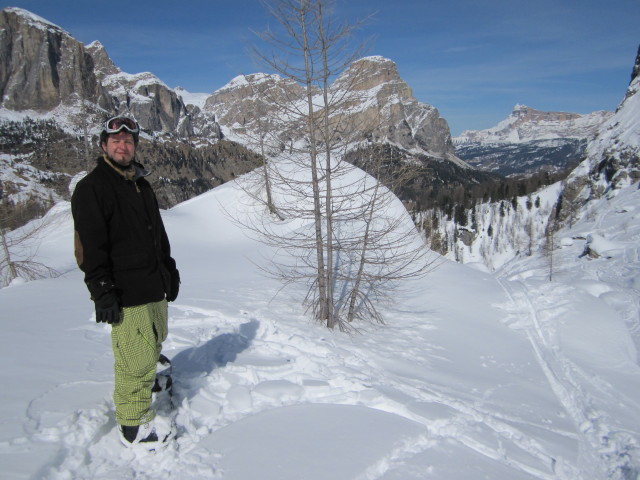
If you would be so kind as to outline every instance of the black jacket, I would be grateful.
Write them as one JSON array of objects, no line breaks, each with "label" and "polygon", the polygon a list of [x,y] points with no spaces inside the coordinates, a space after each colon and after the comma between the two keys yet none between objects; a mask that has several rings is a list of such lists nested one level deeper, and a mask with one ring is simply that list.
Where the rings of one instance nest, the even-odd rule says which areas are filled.
[{"label": "black jacket", "polygon": [[80,268],[85,274],[85,282],[93,300],[97,299],[108,291],[115,290],[119,295],[122,307],[129,307],[162,300],[166,296],[172,298],[172,284],[176,290],[179,277],[175,262],[171,255],[169,241],[163,224],[155,195],[149,183],[144,177],[148,174],[141,165],[134,162],[135,176],[130,179],[103,158],[99,158],[94,170],[77,183],[71,201],[75,229],[76,259]]}]

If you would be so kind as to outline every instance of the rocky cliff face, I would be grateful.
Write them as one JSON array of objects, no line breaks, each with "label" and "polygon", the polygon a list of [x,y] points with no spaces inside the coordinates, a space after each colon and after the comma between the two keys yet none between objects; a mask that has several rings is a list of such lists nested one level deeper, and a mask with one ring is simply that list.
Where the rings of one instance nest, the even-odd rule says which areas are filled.
[{"label": "rocky cliff face", "polygon": [[3,61],[0,67],[0,91],[2,95],[1,107],[15,111],[34,110],[40,112],[48,112],[63,106],[77,110],[72,115],[82,109],[91,125],[98,124],[105,115],[128,111],[135,115],[142,128],[150,133],[155,132],[169,133],[183,138],[204,137],[212,141],[220,139],[220,130],[214,119],[193,108],[187,108],[180,96],[151,73],[129,74],[123,72],[113,64],[103,46],[97,41],[86,47],[59,27],[27,11],[16,8],[8,8],[0,11],[0,54]]},{"label": "rocky cliff face", "polygon": [[366,137],[378,143],[390,143],[401,146],[408,150],[417,150],[432,157],[449,160],[461,166],[466,166],[455,154],[448,125],[435,107],[417,101],[408,85],[401,78],[394,62],[382,57],[375,56],[364,58],[353,63],[336,81],[330,88],[337,97],[340,91],[347,92],[346,98],[349,104],[344,112],[339,112],[344,125],[361,125]]},{"label": "rocky cliff face", "polygon": [[113,62],[108,55],[103,45],[99,41],[95,41],[86,46],[86,50],[91,56],[94,62],[94,72],[98,80],[102,82],[107,76],[119,74],[121,71]]},{"label": "rocky cliff face", "polygon": [[115,112],[122,112],[126,111],[132,113],[138,121],[143,129],[153,132],[173,134],[178,137],[192,140],[201,139],[215,141],[221,138],[220,128],[213,117],[205,115],[199,109],[185,105],[181,96],[151,73],[147,72],[132,75],[123,72],[113,64],[103,46],[98,42],[93,42],[86,48],[93,59],[96,76],[104,87],[109,93]]},{"label": "rocky cliff face", "polygon": [[[48,112],[62,105],[74,107],[76,111],[68,115],[71,130],[78,130],[78,119],[84,115],[86,125],[97,125],[105,114],[128,111],[135,116],[146,133],[158,138],[182,139],[194,145],[216,142],[225,135],[256,149],[257,140],[269,133],[269,148],[284,149],[305,139],[301,127],[305,118],[292,116],[286,110],[292,101],[304,102],[307,94],[299,84],[276,75],[254,74],[238,77],[214,93],[200,106],[186,104],[181,94],[166,85],[152,73],[126,74],[114,65],[103,46],[97,40],[86,47],[59,27],[24,10],[9,7],[0,13],[0,52],[10,61],[3,63],[0,73],[0,87],[3,93],[2,106],[10,110],[33,110]],[[331,85],[331,95],[345,98],[347,102],[331,114],[344,136],[349,129],[348,142],[357,143],[366,140],[377,143],[389,143],[435,158],[449,160],[466,167],[456,156],[447,123],[432,106],[418,102],[413,96],[410,88],[400,77],[395,64],[390,60],[380,57],[367,57],[356,62]]]},{"label": "rocky cliff face", "polygon": [[[366,140],[377,143],[391,143],[407,150],[413,150],[431,157],[453,161],[462,166],[466,166],[455,154],[448,125],[435,108],[417,101],[413,96],[410,88],[400,77],[394,62],[383,57],[367,57],[354,62],[330,87],[330,97],[341,100],[332,106],[330,116],[334,122],[334,128],[340,132],[343,141],[357,143]],[[229,136],[239,135],[243,142],[253,143],[266,133],[277,138],[277,148],[283,149],[292,144],[303,141],[303,115],[291,114],[291,103],[301,105],[300,111],[305,112],[306,92],[299,84],[275,75],[254,74],[237,77],[206,100],[205,111],[213,112]],[[318,96],[316,101],[318,112],[323,106]]]},{"label": "rocky cliff face", "polygon": [[150,73],[128,75],[115,66],[100,43],[94,42],[86,47],[58,26],[19,8],[8,8],[0,11],[0,77],[1,107],[9,111],[5,119],[0,117],[0,167],[0,204],[21,208],[25,205],[35,205],[30,212],[40,212],[53,202],[69,198],[68,186],[75,173],[93,168],[93,161],[100,152],[97,148],[97,135],[104,117],[123,112],[133,112],[143,129],[138,156],[155,174],[158,196],[162,206],[166,208],[192,197],[259,166],[262,160],[240,145],[218,144],[222,136],[215,118],[194,106],[186,106],[179,95]]},{"label": "rocky cliff face", "polygon": [[298,137],[299,124],[286,111],[291,100],[302,100],[305,94],[303,88],[292,80],[284,79],[278,75],[256,73],[237,77],[208,97],[203,108],[204,112],[213,115],[222,126],[226,135],[259,151],[263,146],[267,154],[270,149],[283,149]]},{"label": "rocky cliff face", "polygon": [[52,110],[62,103],[78,102],[82,98],[106,109],[112,108],[111,99],[96,77],[92,58],[83,45],[59,27],[23,10],[15,8],[8,8],[0,11],[0,78],[1,106],[10,110],[24,110],[29,109],[41,112]]}]

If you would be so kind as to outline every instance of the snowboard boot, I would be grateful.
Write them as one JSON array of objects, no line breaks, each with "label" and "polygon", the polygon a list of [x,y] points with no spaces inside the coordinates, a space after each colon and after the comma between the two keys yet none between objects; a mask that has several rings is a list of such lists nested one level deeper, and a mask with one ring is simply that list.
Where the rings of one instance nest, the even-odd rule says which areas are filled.
[{"label": "snowboard boot", "polygon": [[150,451],[154,451],[165,446],[175,435],[176,428],[172,420],[157,416],[152,421],[140,426],[130,426],[118,425],[119,436],[122,444],[128,447],[139,445]]},{"label": "snowboard boot", "polygon": [[171,362],[164,354],[160,354],[157,364],[156,371],[156,376],[154,384],[152,387],[152,396],[161,392],[167,393],[168,395],[172,395],[172,389],[173,381],[171,376],[172,370]]}]

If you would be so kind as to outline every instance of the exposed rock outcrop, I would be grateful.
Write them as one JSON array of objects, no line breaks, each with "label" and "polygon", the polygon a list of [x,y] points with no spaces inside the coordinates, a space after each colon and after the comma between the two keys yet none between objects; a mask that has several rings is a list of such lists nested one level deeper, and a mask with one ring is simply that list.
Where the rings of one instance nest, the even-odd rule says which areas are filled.
[{"label": "exposed rock outcrop", "polygon": [[11,110],[33,110],[41,112],[51,110],[63,103],[77,103],[83,98],[107,110],[113,107],[109,95],[95,76],[93,59],[84,46],[59,27],[22,9],[14,8],[6,8],[0,12],[0,82],[1,106]]},{"label": "exposed rock outcrop", "polygon": [[[367,140],[377,143],[388,143],[436,158],[450,160],[462,166],[468,166],[455,156],[448,125],[434,107],[419,102],[413,97],[411,89],[401,78],[394,62],[382,57],[366,57],[355,62],[331,85],[329,94],[332,99],[337,99],[330,109],[330,116],[334,123],[332,128],[337,131],[343,141],[357,143]],[[304,115],[306,111],[306,92],[301,85],[277,75],[253,74],[236,77],[222,88],[213,93],[206,101],[205,110],[213,112],[220,123],[232,134],[250,137],[255,140],[266,133],[277,138],[280,149],[304,139]],[[303,106],[298,113],[292,114],[291,105]],[[318,95],[315,105],[317,112],[321,111],[322,105]],[[321,93],[315,90],[314,95]]]},{"label": "exposed rock outcrop", "polygon": [[334,96],[340,96],[340,92],[346,92],[347,107],[346,112],[340,112],[341,122],[345,125],[359,125],[364,131],[365,136],[377,142],[386,142],[403,147],[408,150],[419,150],[430,156],[449,160],[462,166],[467,166],[455,154],[448,125],[435,107],[417,101],[413,95],[410,87],[401,78],[394,62],[378,55],[361,59],[353,63],[335,82],[331,87]]},{"label": "exposed rock outcrop", "polygon": [[491,144],[499,143],[508,144],[561,139],[589,140],[594,137],[602,123],[612,116],[613,112],[601,111],[583,115],[575,113],[542,111],[523,105],[516,105],[510,115],[494,127],[484,130],[468,130],[453,139],[456,146],[470,143]]}]

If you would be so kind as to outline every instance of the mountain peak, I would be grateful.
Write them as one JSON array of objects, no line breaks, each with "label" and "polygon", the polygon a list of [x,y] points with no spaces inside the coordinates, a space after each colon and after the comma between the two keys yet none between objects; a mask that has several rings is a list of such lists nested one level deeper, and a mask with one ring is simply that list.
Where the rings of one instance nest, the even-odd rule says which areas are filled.
[{"label": "mountain peak", "polygon": [[39,29],[54,29],[69,35],[66,31],[57,25],[27,10],[17,7],[7,7],[0,12],[14,15],[20,17],[23,22],[29,25]]},{"label": "mountain peak", "polygon": [[453,140],[458,145],[468,143],[517,143],[541,140],[549,140],[561,138],[568,138],[583,139],[593,137],[601,124],[611,116],[613,112],[601,111],[585,114],[562,112],[550,112],[538,110],[522,104],[516,104],[508,117],[489,129],[475,131],[467,130]]},{"label": "mountain peak", "polygon": [[[411,90],[401,78],[396,65],[393,61],[381,56],[369,56],[357,60],[352,63],[343,74],[339,76],[332,88],[339,88],[358,91],[370,90],[385,84],[395,84],[402,87],[403,92],[408,96],[412,98]],[[349,85],[348,89],[345,85]]]},{"label": "mountain peak", "polygon": [[376,63],[383,64],[391,64],[394,66],[396,65],[395,62],[388,58],[382,56],[376,55],[371,55],[373,56],[367,56],[359,59],[354,62],[354,63],[361,62]]},{"label": "mountain peak", "polygon": [[121,71],[113,62],[108,55],[105,48],[102,43],[96,40],[86,46],[86,51],[90,54],[94,61],[96,74],[99,79],[102,80],[107,76],[117,74]]},{"label": "mountain peak", "polygon": [[48,111],[65,102],[73,102],[80,98],[94,102],[103,108],[109,106],[109,100],[104,91],[96,80],[91,59],[84,55],[84,46],[60,27],[24,9],[12,7],[0,11],[0,49],[3,53],[3,68],[0,74],[0,83],[3,87],[2,106],[11,110],[21,111],[25,110]]},{"label": "mountain peak", "polygon": [[251,88],[257,89],[257,91],[261,91],[265,87],[256,87],[259,85],[273,85],[281,83],[283,80],[278,74],[257,73],[253,73],[251,74],[242,74],[235,77],[216,92],[221,92],[229,90],[234,90],[238,89]]},{"label": "mountain peak", "polygon": [[529,110],[533,110],[529,107],[523,104],[516,104],[513,108],[512,113],[515,114],[528,111]]}]

